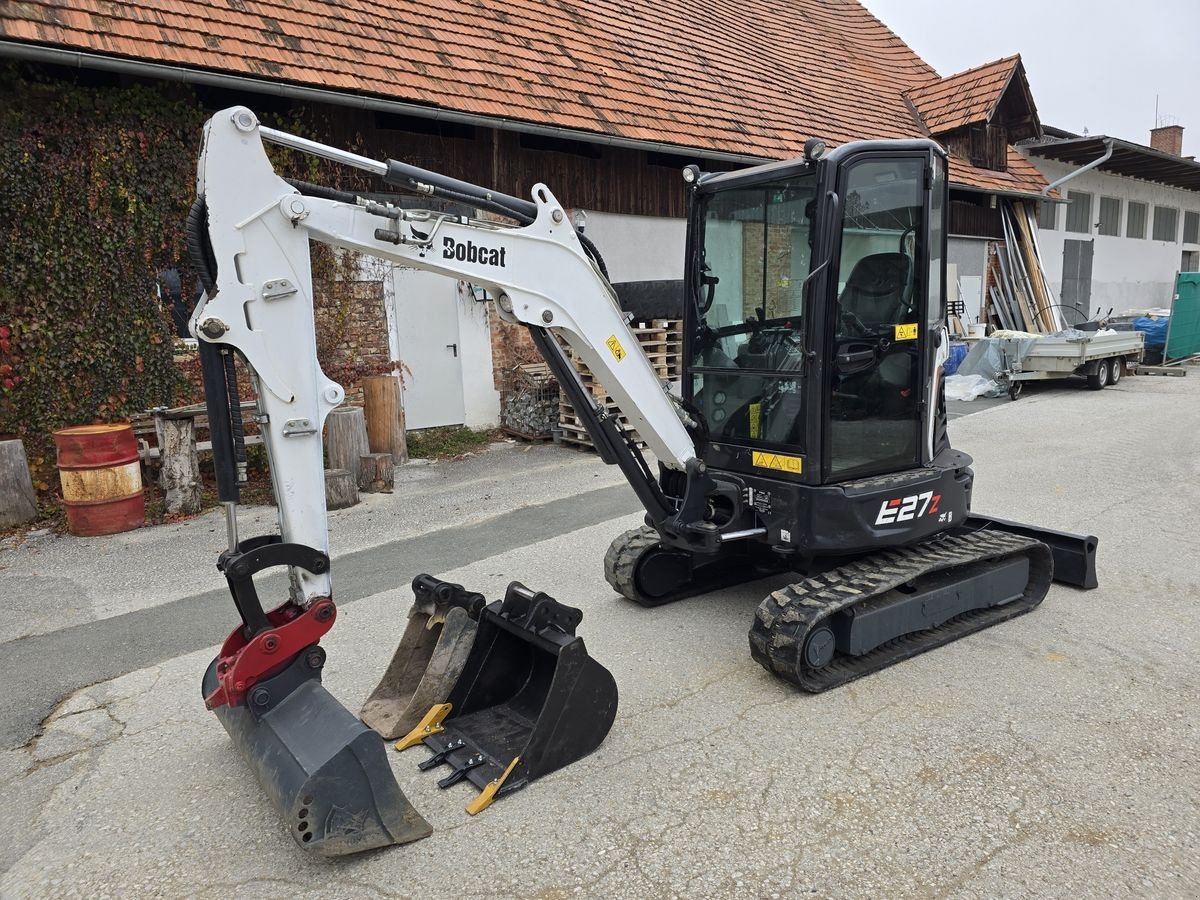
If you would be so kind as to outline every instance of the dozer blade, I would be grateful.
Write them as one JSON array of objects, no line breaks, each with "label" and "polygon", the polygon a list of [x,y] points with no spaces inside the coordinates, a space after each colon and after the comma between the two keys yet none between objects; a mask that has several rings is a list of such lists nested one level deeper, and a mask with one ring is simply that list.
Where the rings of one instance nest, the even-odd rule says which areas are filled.
[{"label": "dozer blade", "polygon": [[[256,683],[241,703],[215,705],[214,712],[253,771],[301,848],[328,858],[416,840],[429,836],[433,829],[411,805],[394,779],[381,738],[361,723],[319,683],[324,654],[319,646],[311,645],[280,673]],[[212,697],[218,683],[216,658],[205,673],[202,690],[206,698]]]},{"label": "dozer blade", "polygon": [[487,600],[480,594],[466,591],[460,586],[425,575],[417,575],[412,584],[415,598],[404,634],[383,677],[362,707],[360,715],[363,722],[387,739],[395,739],[410,732],[431,707],[444,702],[462,672],[475,639],[479,614]]},{"label": "dozer blade", "polygon": [[465,779],[483,792],[467,809],[474,815],[496,799],[589,754],[601,744],[614,722],[618,700],[616,684],[610,672],[588,655],[583,639],[574,635],[583,613],[513,581],[504,599],[482,609],[473,648],[445,706],[434,709],[397,747],[401,749],[423,741],[434,753],[419,765],[424,770],[445,764],[453,770],[437,783],[444,788]]}]

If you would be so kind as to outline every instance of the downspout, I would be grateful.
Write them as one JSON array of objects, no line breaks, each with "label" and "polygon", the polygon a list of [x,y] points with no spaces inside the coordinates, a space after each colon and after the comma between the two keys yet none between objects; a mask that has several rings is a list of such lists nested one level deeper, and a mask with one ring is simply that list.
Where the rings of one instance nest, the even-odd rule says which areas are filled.
[{"label": "downspout", "polygon": [[1040,196],[1047,197],[1050,192],[1069,181],[1107,162],[1114,152],[1113,138],[1104,138],[1104,144],[1106,149],[1102,156],[1082,167],[1051,183],[1040,192]]}]

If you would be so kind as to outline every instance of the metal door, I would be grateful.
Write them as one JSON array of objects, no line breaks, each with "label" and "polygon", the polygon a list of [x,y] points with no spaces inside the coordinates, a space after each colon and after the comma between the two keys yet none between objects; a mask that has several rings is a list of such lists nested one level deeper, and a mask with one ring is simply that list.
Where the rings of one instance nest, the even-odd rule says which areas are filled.
[{"label": "metal door", "polygon": [[398,266],[391,271],[394,315],[389,317],[395,330],[395,345],[406,368],[403,379],[403,398],[406,428],[411,429],[464,424],[465,409],[458,314],[457,281],[441,275]]},{"label": "metal door", "polygon": [[1088,320],[1091,316],[1092,265],[1093,261],[1094,241],[1064,240],[1063,273],[1061,299],[1065,321],[1068,326],[1079,324]]}]

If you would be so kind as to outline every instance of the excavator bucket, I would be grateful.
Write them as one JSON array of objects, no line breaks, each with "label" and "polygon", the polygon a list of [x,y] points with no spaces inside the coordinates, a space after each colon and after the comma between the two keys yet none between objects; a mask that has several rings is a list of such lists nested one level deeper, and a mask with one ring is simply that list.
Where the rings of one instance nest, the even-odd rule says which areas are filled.
[{"label": "excavator bucket", "polygon": [[582,618],[582,612],[513,581],[503,599],[482,609],[474,642],[463,669],[446,702],[430,709],[424,719],[396,745],[399,750],[424,742],[434,754],[418,765],[424,771],[446,764],[453,770],[437,783],[445,789],[465,778],[482,792],[466,809],[475,815],[496,799],[589,754],[603,742],[614,720],[618,701],[616,684],[610,672],[588,655],[583,640],[574,633]]},{"label": "excavator bucket", "polygon": [[[402,793],[389,766],[385,747],[379,736],[361,723],[320,684],[320,672],[325,652],[313,644],[278,674],[256,683],[242,702],[213,705],[215,713],[279,812],[297,843],[304,849],[327,858],[426,838],[433,830]],[[219,690],[218,659],[214,659],[203,679],[203,692],[207,701]]]},{"label": "excavator bucket", "polygon": [[360,715],[363,722],[387,739],[395,739],[410,732],[432,706],[445,702],[463,670],[475,639],[480,611],[487,602],[483,595],[467,591],[460,585],[445,582],[427,575],[417,575],[412,584],[415,599],[409,614],[407,627],[383,677],[362,707]]}]

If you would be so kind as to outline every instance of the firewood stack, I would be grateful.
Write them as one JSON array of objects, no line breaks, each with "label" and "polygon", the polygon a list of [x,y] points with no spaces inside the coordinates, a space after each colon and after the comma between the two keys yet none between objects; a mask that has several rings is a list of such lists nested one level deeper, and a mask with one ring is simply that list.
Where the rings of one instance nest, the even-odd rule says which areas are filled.
[{"label": "firewood stack", "polygon": [[559,414],[559,393],[557,384],[545,363],[517,365],[509,374],[509,387],[502,392],[502,409],[501,420],[502,428],[507,434],[526,440],[547,440],[551,438],[553,428],[557,425]]}]

